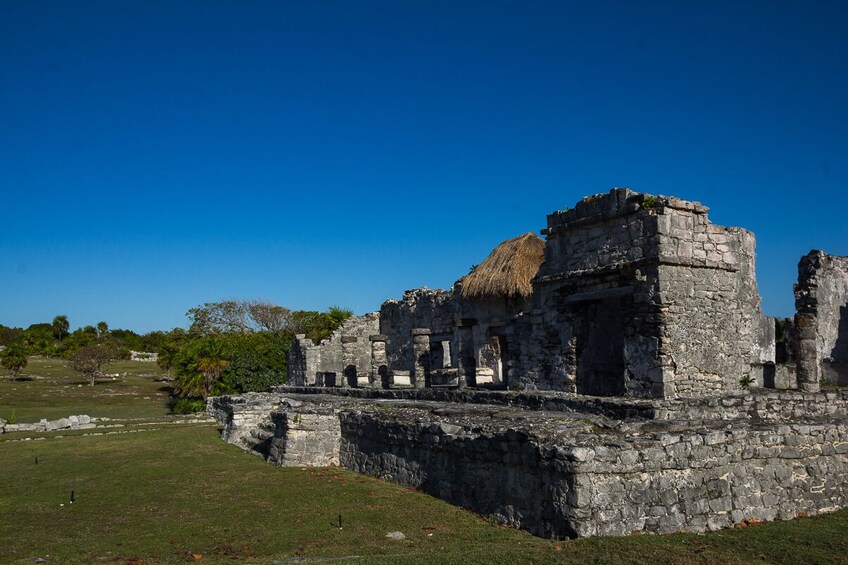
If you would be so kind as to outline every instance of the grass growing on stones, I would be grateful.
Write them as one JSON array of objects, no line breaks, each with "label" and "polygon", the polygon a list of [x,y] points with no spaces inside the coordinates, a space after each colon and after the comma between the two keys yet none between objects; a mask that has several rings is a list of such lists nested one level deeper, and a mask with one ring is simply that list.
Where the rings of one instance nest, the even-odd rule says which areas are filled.
[{"label": "grass growing on stones", "polygon": [[[671,563],[844,562],[848,551],[848,512],[704,535],[637,536],[560,542],[539,539],[513,529],[502,527],[431,497],[342,469],[284,469],[273,467],[221,441],[213,425],[188,425],[151,431],[101,436],[79,436],[0,444],[0,562],[29,563],[40,557],[50,563],[172,563],[197,561],[215,563],[269,563],[296,560],[344,558],[389,563],[478,562]],[[396,542],[385,537],[389,531],[402,531],[407,538]],[[70,491],[75,491],[75,502],[70,504]]]},{"label": "grass growing on stones", "polygon": [[87,380],[67,367],[64,360],[44,357],[31,357],[26,368],[16,381],[5,375],[0,376],[0,417],[9,420],[14,416],[18,422],[35,422],[42,418],[50,420],[77,414],[86,414],[93,417],[128,418],[158,416],[169,413],[167,383],[157,382],[164,374],[155,363],[145,362],[119,361],[107,366],[104,372],[119,376],[99,378],[94,387],[88,386]]}]

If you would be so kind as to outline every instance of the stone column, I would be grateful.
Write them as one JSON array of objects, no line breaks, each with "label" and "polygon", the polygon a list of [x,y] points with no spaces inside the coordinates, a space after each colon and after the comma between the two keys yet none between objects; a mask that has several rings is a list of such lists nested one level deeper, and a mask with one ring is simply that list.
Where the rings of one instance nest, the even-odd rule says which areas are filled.
[{"label": "stone column", "polygon": [[801,258],[798,265],[798,282],[794,286],[796,313],[794,320],[795,328],[796,352],[796,368],[797,386],[799,390],[811,392],[819,392],[819,353],[817,345],[818,291],[818,276],[821,269],[822,253],[818,251],[812,251],[807,255]]},{"label": "stone column", "polygon": [[343,386],[348,387],[357,387],[357,370],[356,366],[357,358],[356,352],[357,338],[354,336],[342,336],[341,340],[342,348],[343,378]]},{"label": "stone column", "polygon": [[370,386],[376,388],[382,388],[385,384],[388,389],[388,361],[386,349],[387,336],[382,334],[370,335],[371,347],[371,363]]},{"label": "stone column", "polygon": [[474,351],[473,328],[477,321],[473,319],[462,319],[456,321],[457,331],[457,363],[458,385],[460,389],[464,388],[468,385],[472,386],[476,385],[476,364]]},{"label": "stone column", "polygon": [[809,392],[816,392],[820,391],[819,378],[819,368],[816,338],[816,314],[798,312],[795,317],[795,327],[797,343],[797,367],[796,372],[798,389]]},{"label": "stone column", "polygon": [[414,369],[413,376],[413,383],[414,388],[419,389],[429,387],[430,355],[430,336],[431,330],[427,328],[415,328],[411,331],[413,343],[413,365]]}]

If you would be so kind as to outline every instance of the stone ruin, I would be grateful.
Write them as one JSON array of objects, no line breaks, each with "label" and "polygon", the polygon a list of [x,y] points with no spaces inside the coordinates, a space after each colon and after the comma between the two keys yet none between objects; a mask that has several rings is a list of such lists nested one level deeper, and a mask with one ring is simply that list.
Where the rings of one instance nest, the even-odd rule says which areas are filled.
[{"label": "stone ruin", "polygon": [[801,259],[795,292],[797,313],[793,321],[763,317],[755,275],[755,238],[749,231],[710,224],[703,204],[615,189],[548,216],[544,242],[532,233],[505,242],[449,290],[416,289],[383,304],[379,312],[349,319],[332,337],[318,345],[298,335],[289,358],[289,384],[270,393],[209,399],[208,411],[223,424],[223,438],[282,466],[339,465],[407,485],[541,536],[562,537],[721,529],[745,521],[789,518],[844,508],[848,491],[848,392],[828,387],[848,383],[848,259],[814,251]]}]

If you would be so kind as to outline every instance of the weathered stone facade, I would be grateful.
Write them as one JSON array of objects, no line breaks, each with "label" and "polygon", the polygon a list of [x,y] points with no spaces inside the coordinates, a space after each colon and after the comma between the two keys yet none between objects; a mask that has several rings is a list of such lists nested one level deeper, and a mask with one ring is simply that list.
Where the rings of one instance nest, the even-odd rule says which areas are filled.
[{"label": "weathered stone facade", "polygon": [[799,385],[808,390],[818,390],[819,382],[843,385],[848,384],[848,257],[831,256],[815,249],[801,259],[798,266],[799,278],[795,288],[797,314],[795,318],[798,377]]},{"label": "weathered stone facade", "polygon": [[758,347],[763,320],[754,272],[754,236],[743,229],[715,226],[707,220],[707,208],[697,203],[618,190],[582,200],[574,209],[549,215],[545,260],[535,280],[534,306],[519,335],[529,332],[531,337],[521,343],[520,379],[523,386],[594,394],[652,397],[692,396],[721,393],[739,388],[739,380],[761,362]]},{"label": "weathered stone facade", "polygon": [[319,344],[315,344],[303,334],[297,334],[289,354],[288,365],[289,382],[294,385],[331,386],[360,386],[369,384],[371,377],[371,361],[372,349],[370,336],[379,333],[379,314],[370,313],[363,316],[351,316],[327,339]]}]

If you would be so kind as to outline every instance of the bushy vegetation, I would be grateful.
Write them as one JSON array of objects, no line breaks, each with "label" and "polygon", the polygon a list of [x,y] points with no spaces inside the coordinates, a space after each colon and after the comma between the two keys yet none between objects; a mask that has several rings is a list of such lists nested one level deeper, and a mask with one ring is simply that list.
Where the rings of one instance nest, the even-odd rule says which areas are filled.
[{"label": "bushy vegetation", "polygon": [[[326,312],[308,311],[294,311],[271,303],[256,301],[224,300],[205,304],[189,310],[187,316],[190,321],[189,330],[176,329],[162,337],[158,350],[160,367],[174,377],[174,392],[177,399],[204,400],[211,395],[266,391],[273,385],[285,383],[287,377],[286,359],[296,334],[305,334],[316,342],[326,339],[352,314],[350,310],[332,306]],[[174,410],[182,409],[190,404],[175,402]]]}]

